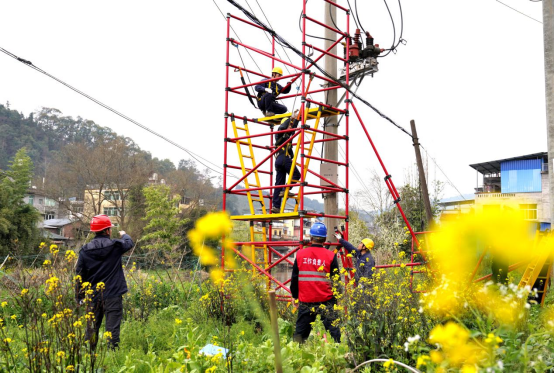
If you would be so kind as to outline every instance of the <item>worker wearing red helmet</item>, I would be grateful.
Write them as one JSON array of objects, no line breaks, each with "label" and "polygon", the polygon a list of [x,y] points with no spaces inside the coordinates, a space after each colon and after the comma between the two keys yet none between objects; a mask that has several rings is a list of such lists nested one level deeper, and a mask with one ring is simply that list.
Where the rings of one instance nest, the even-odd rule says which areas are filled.
[{"label": "worker wearing red helmet", "polygon": [[[270,79],[266,79],[254,87],[257,92],[258,108],[263,112],[266,117],[272,116],[276,114],[283,114],[287,112],[286,106],[276,102],[276,97],[282,93],[289,93],[292,85],[290,84],[284,88],[275,81],[266,81]],[[272,79],[278,78],[283,75],[283,70],[279,67],[275,67],[272,71]]]},{"label": "worker wearing red helmet", "polygon": [[[104,317],[106,318],[105,330],[111,333],[111,337],[108,342],[111,348],[117,347],[120,340],[120,328],[123,312],[122,295],[128,291],[122,267],[122,255],[132,248],[134,244],[130,236],[123,231],[118,232],[122,238],[114,240],[110,238],[113,225],[107,215],[98,215],[93,217],[90,226],[90,231],[97,233],[95,237],[81,248],[76,267],[77,280],[76,285],[76,301],[80,304],[86,303],[88,312],[94,312],[94,320],[89,320],[86,332],[86,338],[94,349],[98,340],[100,326]],[[93,290],[92,296],[86,294],[86,290]],[[84,283],[90,283],[89,287]]]},{"label": "worker wearing red helmet", "polygon": [[340,329],[336,324],[337,316],[334,308],[336,301],[333,291],[333,277],[339,274],[339,268],[336,254],[323,246],[327,235],[327,228],[323,223],[315,222],[310,229],[310,245],[298,251],[293,266],[290,289],[294,304],[298,306],[298,316],[293,340],[303,343],[308,339],[314,321],[319,313],[325,327],[330,333],[335,342],[340,342]]}]

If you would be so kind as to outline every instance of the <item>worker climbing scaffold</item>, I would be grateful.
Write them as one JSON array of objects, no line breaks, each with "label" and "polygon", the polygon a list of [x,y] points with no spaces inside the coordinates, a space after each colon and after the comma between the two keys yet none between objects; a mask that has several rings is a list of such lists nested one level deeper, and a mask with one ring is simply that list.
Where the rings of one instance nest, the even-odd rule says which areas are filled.
[{"label": "worker climbing scaffold", "polygon": [[[334,2],[326,2],[338,10],[346,26],[345,32],[323,23],[307,14],[307,3],[302,1],[302,47],[300,52],[252,14],[233,1],[229,1],[246,15],[248,19],[228,14],[227,20],[226,79],[225,92],[223,206],[226,211],[228,194],[248,198],[249,214],[231,216],[232,220],[250,222],[250,241],[236,242],[243,250],[235,250],[235,254],[250,264],[254,271],[268,277],[268,286],[277,290],[278,298],[290,300],[289,280],[283,281],[272,275],[272,269],[279,265],[292,265],[295,254],[305,246],[305,223],[324,218],[336,219],[344,225],[343,238],[348,240],[349,192],[349,129],[352,112],[361,125],[384,172],[385,182],[413,238],[415,235],[400,205],[400,197],[351,97],[350,67],[355,64],[356,75],[363,79],[363,74],[377,72],[376,56],[382,51],[368,32],[366,46],[362,48],[359,29],[354,36],[350,36],[350,13],[348,9]],[[231,38],[231,22],[236,22],[267,34],[271,42],[271,52]],[[306,197],[331,195],[338,194],[337,200],[345,202],[335,215],[308,210],[303,202]],[[324,27],[336,34],[336,40],[324,49],[306,42],[306,31],[309,24]],[[240,54],[241,48],[264,58],[271,64],[272,75],[268,76],[245,67]],[[275,221],[292,220],[296,221],[294,238],[274,240],[272,225]],[[317,65],[325,55],[342,62],[344,66],[340,80],[332,77]],[[342,159],[332,159],[315,147],[330,142],[340,143],[345,151]],[[300,58],[300,64],[274,56],[276,44],[291,48]],[[244,95],[255,107],[263,112],[263,117],[251,117],[248,112],[237,112],[244,109]],[[340,117],[338,134],[325,129],[324,119],[333,116]],[[329,105],[325,97],[331,90],[343,95],[337,106]],[[352,264],[341,250],[342,267],[353,269]],[[236,78],[230,74],[233,70],[240,73],[241,84],[236,86],[231,84]],[[235,47],[242,64],[235,63],[231,53]],[[229,175],[238,170],[242,174],[235,180],[229,182]],[[344,48],[342,57],[333,51],[342,44]],[[344,280],[348,283],[352,276],[352,271],[345,271]],[[286,100],[294,100],[291,111],[287,110]],[[340,243],[326,242],[327,247],[338,247]],[[298,97],[301,105],[292,115]],[[251,86],[256,90],[256,97],[250,93]],[[225,265],[223,251],[221,265]],[[247,255],[243,248],[250,248]]]}]

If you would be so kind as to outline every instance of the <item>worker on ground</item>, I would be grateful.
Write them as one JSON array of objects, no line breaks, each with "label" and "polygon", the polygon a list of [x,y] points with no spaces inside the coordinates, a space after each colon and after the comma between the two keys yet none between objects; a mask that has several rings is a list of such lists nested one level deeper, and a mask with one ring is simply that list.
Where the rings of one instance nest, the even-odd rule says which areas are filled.
[{"label": "worker on ground", "polygon": [[298,307],[298,314],[295,332],[293,337],[296,342],[303,343],[308,339],[314,322],[319,313],[325,327],[330,333],[335,342],[340,342],[340,328],[336,325],[338,318],[334,308],[336,301],[333,291],[333,278],[339,276],[339,268],[336,254],[323,247],[327,233],[326,227],[323,223],[315,222],[310,229],[310,245],[297,253],[293,266],[290,289],[293,299],[293,304]]},{"label": "worker on ground", "polygon": [[[291,142],[289,142],[276,153],[277,157],[275,161],[276,180],[275,183],[276,186],[286,184],[286,175],[290,172],[292,165],[292,159],[294,155],[292,149]],[[281,208],[282,199],[286,188],[274,188],[272,213],[279,213]],[[289,118],[284,118],[276,131],[281,131],[293,128],[297,128],[299,120],[296,116],[298,112],[298,110]],[[278,133],[275,136],[275,146],[278,147],[287,141],[295,132]],[[295,165],[293,173],[293,182],[297,182],[301,177],[298,169]],[[292,188],[289,188],[288,198],[296,196],[291,192]]]},{"label": "worker on ground", "polygon": [[[270,79],[264,79],[262,83],[255,86],[255,90],[257,91],[258,108],[263,112],[267,118],[276,114],[282,114],[287,112],[286,106],[276,102],[276,97],[282,93],[289,93],[291,88],[291,83],[285,89],[275,81],[266,81]],[[272,79],[278,78],[283,75],[283,70],[279,67],[275,67],[272,71]]]},{"label": "worker on ground", "polygon": [[343,246],[347,252],[353,256],[355,264],[355,279],[357,284],[361,283],[362,279],[371,279],[373,274],[373,270],[375,266],[375,261],[370,251],[374,248],[374,241],[368,238],[364,238],[356,248],[349,242],[345,240],[340,232],[336,231],[335,236],[341,246]]},{"label": "worker on ground", "polygon": [[[123,312],[122,295],[128,291],[122,267],[122,255],[133,247],[133,242],[130,236],[123,231],[119,232],[121,239],[112,240],[110,236],[113,225],[107,215],[98,215],[93,217],[90,226],[90,231],[97,233],[95,237],[81,248],[76,267],[76,300],[79,305],[85,304],[87,308],[87,313],[91,312],[95,315],[93,320],[88,320],[85,339],[90,341],[92,348],[96,348],[101,324],[104,317],[106,318],[105,330],[112,334],[107,336],[108,344],[111,348],[117,348],[120,340],[120,328]],[[87,293],[88,289],[93,291]]]}]

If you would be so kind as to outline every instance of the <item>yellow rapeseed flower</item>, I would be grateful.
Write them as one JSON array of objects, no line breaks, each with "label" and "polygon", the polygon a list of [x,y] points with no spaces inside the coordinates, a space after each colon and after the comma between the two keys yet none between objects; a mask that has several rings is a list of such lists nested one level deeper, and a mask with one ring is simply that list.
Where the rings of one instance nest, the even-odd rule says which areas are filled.
[{"label": "yellow rapeseed flower", "polygon": [[74,251],[72,250],[67,250],[65,253],[65,258],[68,262],[71,261],[76,258],[76,255]]},{"label": "yellow rapeseed flower", "polygon": [[29,291],[29,290],[25,288],[21,290],[21,296],[22,296],[26,295]]},{"label": "yellow rapeseed flower", "polygon": [[8,305],[8,302],[5,301],[1,303],[1,307],[4,308]]},{"label": "yellow rapeseed flower", "polygon": [[177,325],[178,325],[182,323],[182,320],[177,318],[176,317],[175,322]]},{"label": "yellow rapeseed flower", "polygon": [[445,325],[437,325],[431,332],[429,336],[429,343],[440,345],[440,351],[436,350],[431,352],[431,360],[436,363],[445,359],[453,366],[470,365],[478,363],[484,356],[485,351],[473,341],[470,338],[469,331],[465,328],[454,322],[449,322]]}]

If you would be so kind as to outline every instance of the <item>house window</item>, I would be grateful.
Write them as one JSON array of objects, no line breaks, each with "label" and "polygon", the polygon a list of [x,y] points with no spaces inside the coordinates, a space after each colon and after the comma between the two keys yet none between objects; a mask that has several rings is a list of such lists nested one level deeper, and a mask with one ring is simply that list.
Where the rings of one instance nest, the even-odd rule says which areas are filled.
[{"label": "house window", "polygon": [[55,219],[55,213],[50,211],[49,212],[45,212],[45,214],[44,219],[46,220]]},{"label": "house window", "polygon": [[41,197],[38,201],[39,206],[40,205],[43,205],[44,203],[44,201]]},{"label": "house window", "polygon": [[121,199],[121,197],[119,191],[106,191],[105,190],[104,195],[105,200],[112,201],[120,201]]},{"label": "house window", "polygon": [[520,210],[522,213],[524,219],[527,220],[536,220],[537,218],[537,204],[521,204],[520,206]]},{"label": "house window", "polygon": [[74,213],[82,213],[83,211],[83,206],[76,206],[78,207],[73,207],[72,209]]},{"label": "house window", "polygon": [[45,206],[52,207],[54,207],[56,203],[55,200],[48,198],[46,198],[45,201]]},{"label": "house window", "polygon": [[28,200],[28,204],[30,205],[34,205],[34,195],[29,195]]},{"label": "house window", "polygon": [[119,212],[117,208],[115,207],[104,207],[103,209],[103,213],[108,216],[119,216]]}]

